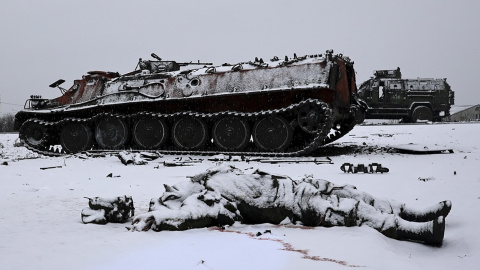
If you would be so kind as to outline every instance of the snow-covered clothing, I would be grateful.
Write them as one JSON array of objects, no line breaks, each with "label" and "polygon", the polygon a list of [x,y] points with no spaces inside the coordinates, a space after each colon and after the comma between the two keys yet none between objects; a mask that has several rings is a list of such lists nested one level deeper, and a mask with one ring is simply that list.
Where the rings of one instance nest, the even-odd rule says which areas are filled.
[{"label": "snow-covered clothing", "polygon": [[355,186],[349,185],[340,186],[325,180],[306,178],[296,181],[286,176],[271,174],[257,170],[247,173],[229,165],[221,165],[194,176],[190,181],[182,182],[172,186],[165,185],[165,191],[161,197],[151,201],[149,212],[134,217],[134,230],[181,230],[211,226],[231,225],[236,221],[250,224],[267,223],[279,224],[287,220],[309,226],[356,226],[367,225],[392,238],[421,241],[439,246],[443,240],[444,218],[450,210],[451,204],[448,200],[423,211],[418,211],[398,202],[376,198],[364,192],[358,191]]}]

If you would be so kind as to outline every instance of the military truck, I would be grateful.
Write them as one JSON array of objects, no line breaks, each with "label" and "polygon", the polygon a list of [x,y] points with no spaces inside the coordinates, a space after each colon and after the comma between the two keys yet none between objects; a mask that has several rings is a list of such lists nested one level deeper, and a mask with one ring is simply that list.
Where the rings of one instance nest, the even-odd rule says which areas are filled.
[{"label": "military truck", "polygon": [[362,83],[358,90],[359,97],[366,102],[368,106],[368,110],[366,114],[366,119],[401,119],[405,122],[432,121],[441,121],[441,117],[450,115],[450,108],[454,103],[454,93],[445,79],[418,78],[416,79],[402,79],[400,68],[393,70],[378,70],[374,72],[374,77]]}]

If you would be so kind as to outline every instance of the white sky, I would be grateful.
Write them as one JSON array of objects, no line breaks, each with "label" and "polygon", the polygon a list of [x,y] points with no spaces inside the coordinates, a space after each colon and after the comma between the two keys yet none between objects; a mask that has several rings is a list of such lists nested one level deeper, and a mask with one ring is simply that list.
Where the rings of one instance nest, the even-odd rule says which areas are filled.
[{"label": "white sky", "polygon": [[33,93],[48,98],[60,96],[60,90],[48,88],[49,84],[61,78],[67,81],[63,86],[68,89],[74,81],[91,70],[117,71],[123,74],[133,70],[139,58],[149,59],[152,52],[167,60],[212,62],[216,64],[233,63],[252,60],[256,57],[264,58],[322,53],[329,49],[348,56],[355,61],[357,85],[369,78],[374,70],[401,67],[403,78],[429,77],[446,78],[456,93],[456,105],[480,104],[480,90],[476,81],[480,71],[477,65],[480,60],[480,1],[474,0],[404,0],[400,1],[366,0],[323,1],[319,0],[245,0],[239,1],[217,0],[163,0],[111,0],[95,1],[91,0],[73,1],[56,0],[36,1],[0,0],[0,113],[14,113],[22,108],[25,101]]}]

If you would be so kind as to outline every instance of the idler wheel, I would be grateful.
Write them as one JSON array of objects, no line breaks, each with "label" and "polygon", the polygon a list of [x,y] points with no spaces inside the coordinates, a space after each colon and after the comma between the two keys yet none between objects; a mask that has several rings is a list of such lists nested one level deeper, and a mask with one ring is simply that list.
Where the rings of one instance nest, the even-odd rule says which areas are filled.
[{"label": "idler wheel", "polygon": [[44,146],[45,148],[47,145],[48,135],[48,131],[47,127],[43,125],[36,121],[28,121],[23,124],[20,131],[20,135],[23,140],[25,140],[28,145],[35,147],[40,147]]},{"label": "idler wheel", "polygon": [[124,146],[128,139],[129,135],[129,129],[125,121],[120,118],[112,117],[105,117],[100,120],[96,125],[95,132],[95,137],[96,141],[101,149],[119,149]]},{"label": "idler wheel", "polygon": [[93,145],[94,141],[93,137],[93,133],[90,127],[83,123],[74,122],[68,124],[63,127],[60,133],[60,143],[64,151],[68,153],[75,153],[80,152],[91,149]]},{"label": "idler wheel", "polygon": [[251,132],[250,127],[246,121],[238,117],[230,116],[222,118],[216,122],[213,128],[213,140],[215,144],[220,148],[224,150],[240,150],[246,147],[250,140]]},{"label": "idler wheel", "polygon": [[322,112],[322,108],[316,104],[305,104],[298,110],[297,120],[301,129],[307,133],[314,134],[318,132],[322,127],[324,123],[325,116]]},{"label": "idler wheel", "polygon": [[278,116],[272,116],[270,117],[266,117],[259,120],[255,123],[253,130],[253,139],[255,144],[260,148],[267,151],[281,151],[287,148],[290,144],[293,138],[293,130],[289,123],[283,118]]},{"label": "idler wheel", "polygon": [[163,119],[151,118],[142,118],[135,122],[133,129],[133,139],[136,145],[143,149],[158,149],[166,140],[168,136],[169,130],[167,125]]},{"label": "idler wheel", "polygon": [[208,127],[206,123],[202,120],[198,118],[189,117],[185,117],[180,119],[175,122],[172,128],[172,135],[174,143],[180,148],[188,150],[189,149],[198,149],[202,147],[206,144],[209,139],[208,131]]}]

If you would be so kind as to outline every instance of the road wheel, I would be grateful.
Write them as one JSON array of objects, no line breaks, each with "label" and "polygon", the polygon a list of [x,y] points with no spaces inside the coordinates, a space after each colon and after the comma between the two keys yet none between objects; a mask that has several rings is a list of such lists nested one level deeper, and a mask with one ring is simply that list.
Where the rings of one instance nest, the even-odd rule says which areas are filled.
[{"label": "road wheel", "polygon": [[289,124],[284,118],[277,116],[272,116],[270,117],[266,117],[259,120],[255,123],[253,130],[253,138],[254,142],[260,149],[268,151],[282,151],[287,148],[290,144],[293,138],[293,130]]},{"label": "road wheel", "polygon": [[425,106],[419,106],[415,108],[412,113],[412,122],[425,121],[432,121],[433,119],[433,114],[431,110],[431,109]]},{"label": "road wheel", "polygon": [[180,119],[175,122],[172,128],[172,135],[174,143],[179,147],[186,150],[193,149],[198,149],[202,147],[206,144],[209,139],[208,131],[208,127],[206,123],[202,120],[198,118],[189,117],[185,117]]},{"label": "road wheel", "polygon": [[135,122],[133,129],[133,139],[135,144],[142,149],[157,149],[165,142],[167,138],[169,133],[167,124],[163,119],[151,118],[142,118]]},{"label": "road wheel", "polygon": [[105,117],[99,121],[96,125],[95,132],[95,139],[98,144],[100,149],[121,149],[126,143],[128,139],[129,135],[129,129],[125,121],[120,118],[114,117]]},{"label": "road wheel", "polygon": [[232,150],[240,150],[246,147],[250,141],[251,131],[249,126],[247,122],[239,117],[227,116],[217,121],[214,126],[212,131],[214,144],[220,148],[227,151]]},{"label": "road wheel", "polygon": [[24,140],[29,145],[35,147],[44,147],[48,146],[48,130],[46,126],[41,124],[35,120],[31,120],[26,122],[22,125],[19,134],[20,132],[20,138]]},{"label": "road wheel", "polygon": [[83,123],[74,122],[68,124],[63,127],[60,133],[60,143],[64,151],[68,153],[75,153],[80,152],[91,149],[93,145],[94,141],[93,137],[93,133],[90,127]]}]

